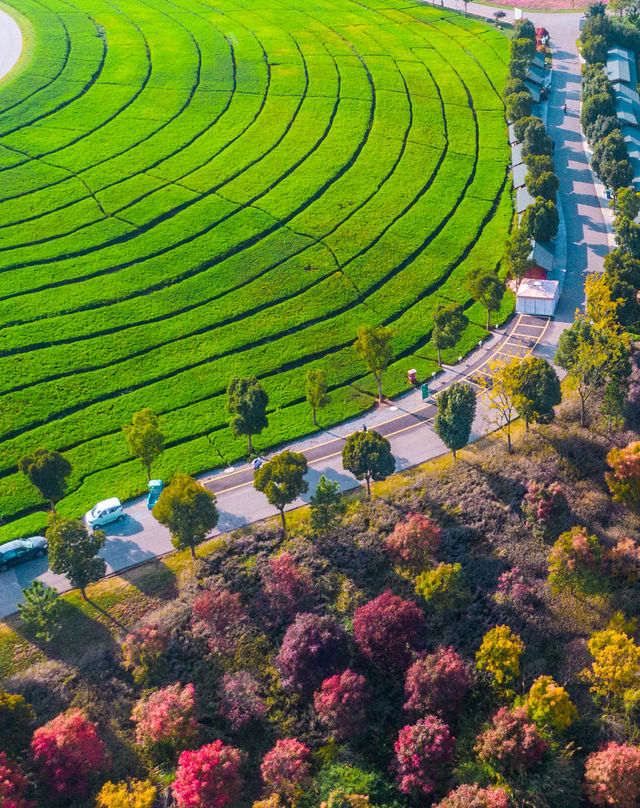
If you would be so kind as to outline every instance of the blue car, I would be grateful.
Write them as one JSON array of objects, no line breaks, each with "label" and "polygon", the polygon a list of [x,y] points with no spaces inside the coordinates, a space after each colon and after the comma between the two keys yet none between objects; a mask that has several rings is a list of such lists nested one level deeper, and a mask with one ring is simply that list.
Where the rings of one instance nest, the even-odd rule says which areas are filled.
[{"label": "blue car", "polygon": [[147,498],[147,506],[150,511],[157,502],[164,487],[163,480],[155,479],[148,482],[149,492]]}]

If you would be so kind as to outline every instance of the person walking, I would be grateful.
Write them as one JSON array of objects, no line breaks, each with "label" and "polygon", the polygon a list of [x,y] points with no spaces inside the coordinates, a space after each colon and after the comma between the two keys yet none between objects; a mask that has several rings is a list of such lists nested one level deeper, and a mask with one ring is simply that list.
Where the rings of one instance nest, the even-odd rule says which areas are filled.
[{"label": "person walking", "polygon": [[567,106],[566,101],[563,106],[563,111],[565,115],[567,111]]}]

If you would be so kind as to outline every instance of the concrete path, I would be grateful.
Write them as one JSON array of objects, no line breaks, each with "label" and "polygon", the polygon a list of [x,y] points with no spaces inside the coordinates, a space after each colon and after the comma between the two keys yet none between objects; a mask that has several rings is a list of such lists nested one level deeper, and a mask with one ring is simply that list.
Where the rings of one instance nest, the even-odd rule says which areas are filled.
[{"label": "concrete path", "polygon": [[23,46],[22,34],[20,28],[14,19],[8,14],[0,9],[0,79],[7,75],[16,64],[21,55]]}]

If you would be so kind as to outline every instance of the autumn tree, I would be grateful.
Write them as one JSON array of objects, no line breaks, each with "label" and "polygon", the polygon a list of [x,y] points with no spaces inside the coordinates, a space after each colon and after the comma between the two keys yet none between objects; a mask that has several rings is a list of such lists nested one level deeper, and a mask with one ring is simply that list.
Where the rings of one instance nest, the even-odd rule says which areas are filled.
[{"label": "autumn tree", "polygon": [[348,436],[342,451],[342,464],[344,469],[351,472],[358,480],[365,479],[367,491],[367,498],[371,497],[370,481],[380,481],[385,479],[395,471],[396,463],[392,453],[389,441],[379,433],[374,430],[361,430]]},{"label": "autumn tree", "polygon": [[491,330],[491,313],[499,310],[506,288],[504,283],[500,278],[495,270],[491,268],[481,266],[477,266],[468,273],[466,284],[467,291],[473,300],[480,303],[487,310],[487,330]]},{"label": "autumn tree", "polygon": [[502,625],[492,629],[485,634],[480,647],[476,655],[476,665],[479,670],[488,672],[498,689],[502,689],[512,683],[520,674],[520,658],[525,649],[524,644],[518,635],[514,634],[508,626]]},{"label": "autumn tree", "polygon": [[84,523],[77,519],[67,519],[52,512],[49,517],[46,535],[48,543],[49,563],[51,571],[57,574],[66,575],[72,586],[80,589],[83,599],[87,600],[86,587],[106,574],[106,562],[96,555],[105,544],[105,533],[99,530],[90,533]]},{"label": "autumn tree", "polygon": [[239,593],[233,593],[226,588],[218,587],[212,587],[200,591],[193,600],[191,629],[195,636],[202,637],[208,642],[209,648],[213,653],[222,654],[233,653],[237,647],[241,635],[245,631],[249,621],[248,611],[243,604]]},{"label": "autumn tree", "polygon": [[429,607],[438,613],[451,611],[459,607],[467,601],[469,596],[469,591],[466,585],[466,577],[459,562],[452,563],[438,563],[433,569],[423,571],[415,579],[414,587],[417,594],[423,598]]},{"label": "autumn tree", "polygon": [[354,348],[365,364],[368,370],[374,375],[378,388],[378,399],[381,404],[383,400],[382,383],[382,375],[393,359],[392,341],[393,333],[384,326],[374,327],[366,325],[357,329],[357,338],[354,344]]},{"label": "autumn tree", "polygon": [[330,528],[344,515],[347,506],[340,492],[340,486],[337,481],[329,480],[325,475],[321,475],[318,481],[315,492],[310,499],[310,524],[316,530],[321,530],[327,538]]},{"label": "autumn tree", "polygon": [[122,430],[128,442],[131,455],[139,459],[146,470],[147,480],[151,480],[151,463],[160,456],[164,448],[164,436],[160,428],[158,417],[150,408],[146,407],[132,415],[132,424],[123,425]]},{"label": "autumn tree", "polygon": [[530,256],[532,252],[532,248],[527,227],[520,225],[514,228],[509,237],[505,248],[504,259],[508,272],[515,281],[516,291],[519,287],[520,283],[528,271],[532,270],[535,265],[535,261]]},{"label": "autumn tree", "polygon": [[316,410],[326,405],[329,401],[326,373],[323,369],[311,369],[307,371],[306,380],[306,395],[307,401],[312,411],[313,425],[317,426]]},{"label": "autumn tree", "polygon": [[260,686],[256,678],[246,671],[240,671],[236,673],[228,672],[224,674],[220,690],[220,699],[219,714],[228,720],[232,729],[237,730],[251,722],[262,717],[266,711],[266,704],[260,693]]},{"label": "autumn tree", "polygon": [[622,714],[636,707],[640,701],[640,648],[626,632],[611,628],[601,631],[595,632],[587,644],[593,659],[591,666],[582,672],[583,679],[588,683],[595,702],[610,712]]},{"label": "autumn tree", "polygon": [[427,517],[423,515],[410,513],[404,520],[397,522],[394,529],[387,539],[386,548],[395,563],[415,574],[420,572],[430,565],[434,555],[441,543],[441,530]]},{"label": "autumn tree", "polygon": [[585,527],[573,527],[572,529],[561,534],[554,544],[550,554],[548,564],[549,574],[548,579],[553,591],[557,593],[567,589],[574,594],[595,594],[602,590],[604,584],[602,576],[602,567],[604,552],[604,548],[595,535],[589,535]]},{"label": "autumn tree", "polygon": [[60,626],[60,604],[58,598],[58,591],[54,588],[46,585],[36,578],[28,587],[22,589],[23,603],[18,604],[21,619],[34,633],[36,638],[49,642]]},{"label": "autumn tree", "polygon": [[97,734],[97,726],[88,720],[85,714],[79,710],[72,710],[58,716],[34,732],[31,742],[31,754],[39,779],[55,798],[68,801],[86,796],[91,782],[109,763],[109,757],[104,744]]},{"label": "autumn tree", "polygon": [[348,669],[343,672],[328,678],[323,681],[320,689],[314,695],[314,706],[320,722],[325,726],[336,740],[340,741],[362,732],[366,729],[365,717],[367,703],[369,699],[369,694],[364,676]]},{"label": "autumn tree", "polygon": [[502,706],[493,717],[491,726],[478,736],[475,749],[480,759],[490,761],[499,769],[508,775],[531,768],[539,763],[547,747],[547,743],[539,733],[535,724],[530,721],[525,708],[518,708],[511,710]]},{"label": "autumn tree", "polygon": [[563,488],[557,481],[547,484],[533,480],[529,482],[522,504],[522,510],[528,523],[536,534],[546,538],[552,538],[557,536],[570,511],[569,504]]},{"label": "autumn tree", "polygon": [[58,452],[41,447],[22,457],[18,464],[20,470],[38,491],[43,499],[49,501],[51,510],[55,512],[55,505],[65,494],[67,483],[66,478],[71,474],[72,468],[70,462]]},{"label": "autumn tree", "polygon": [[19,757],[28,746],[31,735],[31,725],[35,717],[33,709],[23,696],[16,694],[11,694],[0,688],[0,749],[8,754],[13,758]]},{"label": "autumn tree", "polygon": [[636,510],[640,509],[640,441],[633,441],[623,448],[612,448],[607,455],[607,461],[612,470],[605,473],[606,480],[614,500],[621,502],[631,509]]},{"label": "autumn tree", "polygon": [[311,785],[311,756],[310,749],[303,743],[294,738],[278,740],[274,748],[267,752],[263,759],[260,769],[266,792],[278,794],[286,800],[291,802],[297,793]]},{"label": "autumn tree", "polygon": [[180,756],[175,778],[171,789],[178,808],[230,808],[238,804],[241,794],[243,785],[240,771],[242,759],[241,753],[238,749],[224,744],[220,739],[193,751],[184,751]]},{"label": "autumn tree", "polygon": [[296,620],[287,628],[275,664],[281,675],[283,686],[287,689],[309,696],[324,678],[345,667],[348,659],[348,638],[342,626],[327,616],[320,616],[308,613],[297,614]]},{"label": "autumn tree", "polygon": [[491,377],[482,376],[480,383],[486,395],[486,402],[491,413],[493,424],[507,436],[507,452],[512,454],[512,422],[516,414],[515,397],[516,374],[519,363],[519,359],[514,359],[509,363],[491,362],[489,366]]},{"label": "autumn tree", "polygon": [[404,709],[422,716],[431,713],[443,716],[455,715],[463,701],[471,685],[472,677],[470,666],[465,663],[453,647],[438,646],[432,654],[419,657],[408,669],[405,681],[405,700]]},{"label": "autumn tree", "polygon": [[308,611],[315,593],[314,582],[309,572],[298,564],[290,553],[286,551],[270,559],[267,563],[262,573],[262,594],[260,600],[263,612],[268,621],[275,625],[292,619],[300,612]]},{"label": "autumn tree", "polygon": [[640,748],[626,743],[609,742],[599,750],[589,755],[586,761],[583,789],[591,804],[605,808],[636,808],[640,801]]},{"label": "autumn tree", "polygon": [[253,452],[252,436],[259,433],[268,426],[266,411],[268,400],[267,394],[254,376],[249,378],[233,378],[227,390],[227,410],[232,416],[230,424],[232,432],[235,437],[246,435],[248,440],[248,453]]},{"label": "autumn tree", "polygon": [[96,798],[96,808],[153,808],[156,803],[157,789],[150,780],[143,780],[132,779],[125,782],[114,783],[109,781],[104,784]]},{"label": "autumn tree", "polygon": [[460,339],[468,324],[468,318],[459,304],[452,304],[447,305],[437,304],[432,313],[433,323],[431,338],[432,343],[436,349],[438,365],[442,366],[441,351],[453,348]]},{"label": "autumn tree", "polygon": [[476,784],[471,785],[463,784],[449,794],[433,808],[509,808],[509,799],[505,789],[498,787],[491,787],[483,788]]},{"label": "autumn tree", "polygon": [[35,808],[35,803],[27,798],[29,783],[26,776],[18,765],[9,759],[4,751],[0,751],[0,805],[4,808]]},{"label": "autumn tree", "polygon": [[452,758],[454,741],[447,724],[435,716],[430,715],[420,719],[414,725],[407,725],[401,729],[394,745],[395,756],[392,765],[400,791],[406,794],[416,794],[429,796],[435,790],[437,782],[441,777],[445,766]]},{"label": "autumn tree", "polygon": [[548,732],[553,731],[560,732],[568,728],[578,718],[578,712],[565,688],[557,684],[550,675],[538,676],[532,685],[526,698],[525,706],[529,717],[542,731]]},{"label": "autumn tree", "polygon": [[131,718],[135,725],[136,744],[152,752],[158,760],[171,761],[178,752],[188,747],[195,740],[198,731],[196,716],[195,689],[192,683],[183,686],[177,683],[151,693],[139,699],[132,711]]},{"label": "autumn tree", "polygon": [[302,494],[308,492],[308,483],[304,478],[308,470],[307,460],[303,454],[288,450],[284,450],[256,470],[254,477],[254,488],[265,495],[269,503],[279,511],[282,522],[282,530],[286,531],[285,507]]},{"label": "autumn tree", "polygon": [[455,461],[457,451],[465,447],[468,443],[476,409],[476,395],[471,386],[460,382],[455,382],[440,392],[437,398],[438,410],[434,422],[434,430],[443,442],[452,452]]},{"label": "autumn tree", "polygon": [[165,655],[170,643],[171,636],[169,630],[156,624],[146,623],[135,628],[127,634],[122,646],[122,666],[131,672],[135,681],[140,684],[148,686],[158,681],[166,670]]},{"label": "autumn tree", "polygon": [[215,495],[187,474],[178,474],[173,478],[168,486],[163,489],[157,502],[152,511],[154,517],[170,531],[173,545],[179,550],[189,549],[194,560],[196,556],[195,549],[198,544],[202,543],[216,526],[219,518]]},{"label": "autumn tree", "polygon": [[425,624],[424,615],[415,602],[406,600],[392,594],[391,590],[387,590],[378,597],[359,607],[354,614],[353,629],[356,641],[361,651],[368,659],[386,668],[406,668],[409,663],[412,652],[419,647],[424,640]]},{"label": "autumn tree", "polygon": [[512,379],[513,403],[517,413],[525,422],[526,430],[531,422],[546,424],[550,423],[554,417],[554,407],[560,404],[562,399],[559,379],[553,367],[545,359],[529,356],[514,364],[510,374]]}]

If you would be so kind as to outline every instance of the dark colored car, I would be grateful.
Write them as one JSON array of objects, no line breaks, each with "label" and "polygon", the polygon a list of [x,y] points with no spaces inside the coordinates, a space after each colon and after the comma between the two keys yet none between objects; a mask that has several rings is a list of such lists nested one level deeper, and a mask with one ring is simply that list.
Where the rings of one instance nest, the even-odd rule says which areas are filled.
[{"label": "dark colored car", "polygon": [[23,539],[11,541],[0,546],[0,572],[6,571],[10,566],[14,566],[26,561],[44,556],[47,552],[48,548],[48,543],[46,538],[39,536],[27,539]]}]

